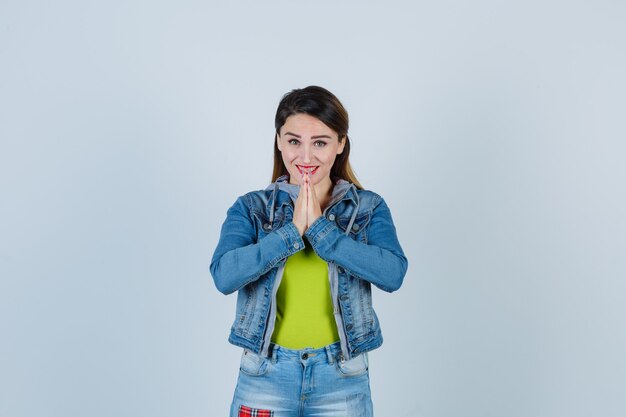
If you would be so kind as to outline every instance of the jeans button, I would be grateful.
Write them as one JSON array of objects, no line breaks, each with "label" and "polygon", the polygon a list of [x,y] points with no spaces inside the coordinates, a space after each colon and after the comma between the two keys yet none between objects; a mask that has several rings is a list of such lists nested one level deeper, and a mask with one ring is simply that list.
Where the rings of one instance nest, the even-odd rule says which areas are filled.
[{"label": "jeans button", "polygon": [[309,359],[308,358],[308,353],[303,353],[302,356],[301,356],[303,360]]}]

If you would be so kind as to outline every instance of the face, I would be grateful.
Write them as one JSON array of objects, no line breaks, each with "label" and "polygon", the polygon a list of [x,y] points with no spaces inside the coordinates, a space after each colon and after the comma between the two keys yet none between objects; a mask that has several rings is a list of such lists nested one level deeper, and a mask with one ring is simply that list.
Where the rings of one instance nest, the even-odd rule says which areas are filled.
[{"label": "face", "polygon": [[345,140],[339,141],[338,134],[318,119],[306,114],[295,114],[287,118],[284,125],[280,129],[280,133],[277,137],[277,145],[281,153],[283,161],[290,175],[290,183],[299,185],[302,181],[302,174],[305,170],[309,172],[310,178],[313,185],[330,183],[330,172],[337,155],[343,152]]}]

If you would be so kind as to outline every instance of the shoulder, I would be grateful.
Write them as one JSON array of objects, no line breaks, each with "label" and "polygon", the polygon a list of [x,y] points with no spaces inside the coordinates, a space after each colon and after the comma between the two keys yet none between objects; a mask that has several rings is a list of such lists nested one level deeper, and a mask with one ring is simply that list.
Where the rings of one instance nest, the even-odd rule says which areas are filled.
[{"label": "shoulder", "polygon": [[372,210],[382,203],[384,203],[384,200],[381,195],[371,190],[366,190],[362,189],[362,190],[356,189],[359,200],[359,205],[365,210]]},{"label": "shoulder", "polygon": [[266,190],[259,190],[251,191],[241,196],[240,198],[243,199],[251,205],[251,206],[266,205],[269,200],[271,194],[271,190],[264,189]]},{"label": "shoulder", "polygon": [[246,213],[263,212],[267,204],[271,192],[267,190],[258,190],[254,191],[251,191],[239,196],[228,211],[232,213],[235,212]]}]

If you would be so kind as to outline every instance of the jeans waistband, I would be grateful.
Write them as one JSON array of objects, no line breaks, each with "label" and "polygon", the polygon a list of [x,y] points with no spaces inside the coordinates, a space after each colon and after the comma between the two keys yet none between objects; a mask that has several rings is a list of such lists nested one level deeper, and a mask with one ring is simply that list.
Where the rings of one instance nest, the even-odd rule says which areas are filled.
[{"label": "jeans waistband", "polygon": [[301,361],[312,364],[322,361],[325,361],[330,364],[343,359],[340,342],[335,342],[335,343],[319,348],[306,348],[298,350],[289,349],[274,343],[270,345],[270,357],[273,362],[282,360]]}]

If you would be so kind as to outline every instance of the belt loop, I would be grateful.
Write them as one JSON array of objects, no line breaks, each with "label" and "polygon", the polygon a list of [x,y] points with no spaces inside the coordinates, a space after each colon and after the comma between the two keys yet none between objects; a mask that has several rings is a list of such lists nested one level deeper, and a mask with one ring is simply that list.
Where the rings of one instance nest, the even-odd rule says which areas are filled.
[{"label": "belt loop", "polygon": [[269,352],[271,359],[272,364],[276,364],[277,358],[277,346],[273,343],[271,343],[269,348]]},{"label": "belt loop", "polygon": [[324,347],[327,355],[327,359],[329,364],[333,364],[334,362],[334,358],[330,345]]}]

